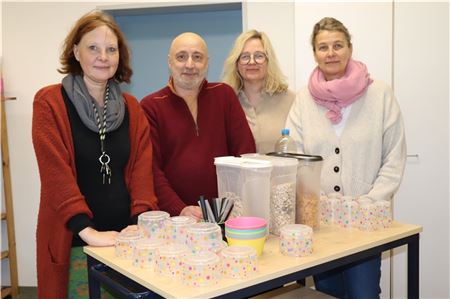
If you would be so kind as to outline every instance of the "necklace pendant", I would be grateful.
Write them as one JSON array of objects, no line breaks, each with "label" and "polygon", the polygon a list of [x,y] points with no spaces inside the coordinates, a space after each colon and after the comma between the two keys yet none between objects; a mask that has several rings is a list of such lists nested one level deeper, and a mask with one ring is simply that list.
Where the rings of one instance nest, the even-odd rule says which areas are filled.
[{"label": "necklace pendant", "polygon": [[105,153],[107,152],[102,152],[101,156],[99,158],[99,162],[101,163],[101,167],[100,172],[102,174],[103,180],[103,184],[105,184],[105,176],[109,177],[108,178],[108,184],[111,184],[111,174],[112,176],[111,170],[109,166],[110,158],[108,154]]}]

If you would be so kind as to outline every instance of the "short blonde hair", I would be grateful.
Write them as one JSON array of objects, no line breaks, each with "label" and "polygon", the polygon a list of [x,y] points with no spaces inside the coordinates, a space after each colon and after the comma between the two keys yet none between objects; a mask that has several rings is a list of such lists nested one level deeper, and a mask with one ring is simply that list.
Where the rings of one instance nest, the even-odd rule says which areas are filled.
[{"label": "short blonde hair", "polygon": [[314,25],[313,30],[311,37],[311,43],[314,53],[315,51],[315,43],[316,37],[319,33],[321,31],[334,31],[343,33],[348,44],[348,47],[352,48],[351,37],[351,36],[348,30],[344,25],[343,23],[336,19],[331,17],[324,17],[318,22]]},{"label": "short blonde hair", "polygon": [[258,39],[261,41],[267,57],[267,73],[264,86],[264,91],[270,94],[278,92],[284,92],[289,88],[285,77],[280,68],[274,52],[273,48],[267,35],[263,32],[255,30],[250,30],[239,35],[235,42],[233,47],[224,64],[224,68],[222,78],[223,82],[229,84],[235,91],[237,94],[243,87],[243,79],[239,73],[237,65],[238,61],[246,42],[252,39]]}]

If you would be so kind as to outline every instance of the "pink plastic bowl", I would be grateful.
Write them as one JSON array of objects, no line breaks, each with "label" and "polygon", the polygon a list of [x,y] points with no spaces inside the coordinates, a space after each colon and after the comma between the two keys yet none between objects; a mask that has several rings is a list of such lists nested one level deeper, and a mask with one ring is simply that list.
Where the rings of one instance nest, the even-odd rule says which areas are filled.
[{"label": "pink plastic bowl", "polygon": [[258,229],[267,226],[267,222],[264,218],[256,217],[237,217],[235,218],[229,219],[225,222],[225,226],[232,229],[242,230],[243,229],[247,230],[252,229]]}]

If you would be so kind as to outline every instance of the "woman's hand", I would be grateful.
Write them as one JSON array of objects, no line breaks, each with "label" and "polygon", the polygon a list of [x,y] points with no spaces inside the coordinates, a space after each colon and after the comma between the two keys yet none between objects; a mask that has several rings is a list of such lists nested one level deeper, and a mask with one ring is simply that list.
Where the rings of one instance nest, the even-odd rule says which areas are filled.
[{"label": "woman's hand", "polygon": [[116,231],[104,231],[100,232],[90,227],[86,227],[86,228],[80,231],[79,235],[84,242],[91,246],[96,246],[101,247],[108,246],[112,246],[115,244],[115,240],[117,236],[119,233]]},{"label": "woman's hand", "polygon": [[187,206],[180,212],[180,216],[189,216],[197,220],[197,221],[202,219],[203,218],[201,208],[198,206]]},{"label": "woman's hand", "polygon": [[127,232],[131,232],[139,230],[138,226],[136,225],[130,225],[128,226],[120,231],[122,232],[120,233]]}]

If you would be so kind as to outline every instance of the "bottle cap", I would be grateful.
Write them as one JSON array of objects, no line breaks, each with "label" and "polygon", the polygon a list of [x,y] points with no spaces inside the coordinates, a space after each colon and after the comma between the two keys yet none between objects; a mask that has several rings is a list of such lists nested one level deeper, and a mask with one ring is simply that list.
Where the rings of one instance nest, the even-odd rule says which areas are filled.
[{"label": "bottle cap", "polygon": [[289,135],[290,131],[288,128],[284,128],[283,130],[282,128],[281,134],[284,135]]}]

